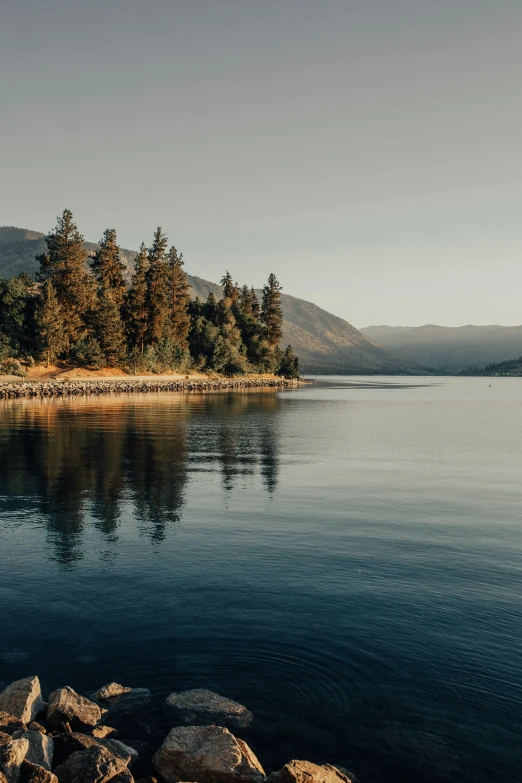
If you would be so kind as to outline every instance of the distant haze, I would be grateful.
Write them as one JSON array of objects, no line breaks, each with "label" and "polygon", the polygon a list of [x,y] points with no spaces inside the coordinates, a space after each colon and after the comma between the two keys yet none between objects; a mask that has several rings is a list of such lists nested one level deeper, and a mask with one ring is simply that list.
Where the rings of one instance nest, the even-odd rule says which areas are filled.
[{"label": "distant haze", "polygon": [[522,159],[520,153],[522,50],[522,3],[518,0],[370,0],[264,0],[154,0],[92,0],[83,3],[64,0],[4,0],[0,13],[1,170],[0,223],[49,231],[65,206],[71,208],[85,237],[98,240],[106,226],[117,228],[122,246],[136,248],[160,224],[186,257],[187,271],[217,282],[226,268],[238,281],[260,286],[273,270],[287,290],[357,324],[520,324],[522,320]]}]

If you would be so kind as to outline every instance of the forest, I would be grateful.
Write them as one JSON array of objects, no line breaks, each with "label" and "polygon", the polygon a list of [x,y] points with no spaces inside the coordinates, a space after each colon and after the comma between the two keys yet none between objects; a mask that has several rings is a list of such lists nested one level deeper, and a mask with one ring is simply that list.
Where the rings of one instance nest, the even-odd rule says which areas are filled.
[{"label": "forest", "polygon": [[0,282],[0,373],[26,375],[26,367],[40,362],[49,367],[58,361],[93,369],[116,367],[132,373],[191,372],[210,372],[229,376],[256,373],[273,373],[293,378],[299,375],[298,360],[291,346],[281,350],[283,315],[281,303],[282,288],[274,274],[270,275],[259,300],[253,287],[237,285],[228,271],[222,277],[223,297],[218,300],[211,292],[206,301],[192,300],[182,254],[172,245],[158,226],[149,248],[143,242],[136,257],[130,284],[126,281],[115,229],[106,229],[95,253],[89,254],[70,210],[66,209],[58,219],[56,227],[46,238],[47,252],[37,257],[39,268],[36,281],[25,273]]}]

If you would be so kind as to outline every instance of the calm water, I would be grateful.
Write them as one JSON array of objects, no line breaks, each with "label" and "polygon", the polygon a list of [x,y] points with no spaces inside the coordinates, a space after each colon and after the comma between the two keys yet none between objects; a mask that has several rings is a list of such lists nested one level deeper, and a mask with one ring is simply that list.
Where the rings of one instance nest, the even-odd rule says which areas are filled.
[{"label": "calm water", "polygon": [[408,387],[307,388],[294,391],[183,396],[118,396],[91,400],[0,403],[0,681],[38,673],[47,690],[66,683],[83,692],[112,679],[131,685],[150,687],[158,701],[172,690],[206,686],[242,701],[254,711],[257,719],[245,736],[270,770],[293,757],[338,763],[357,771],[363,783],[519,782],[522,778],[522,381],[513,379],[468,379],[403,380]]}]

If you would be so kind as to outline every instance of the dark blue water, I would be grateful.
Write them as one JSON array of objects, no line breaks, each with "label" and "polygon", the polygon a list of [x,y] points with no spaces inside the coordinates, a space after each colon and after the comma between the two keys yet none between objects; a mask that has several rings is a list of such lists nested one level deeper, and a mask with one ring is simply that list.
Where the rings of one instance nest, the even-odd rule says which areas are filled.
[{"label": "dark blue water", "polygon": [[309,388],[281,393],[127,396],[80,400],[14,401],[0,407],[0,681],[38,673],[47,690],[66,683],[84,692],[112,679],[128,685],[150,687],[159,702],[170,690],[207,686],[245,703],[257,716],[246,737],[269,770],[295,757],[341,764],[357,772],[363,783],[518,782],[522,779],[522,381],[512,379],[469,379],[414,380],[414,388],[372,385],[368,388]]}]

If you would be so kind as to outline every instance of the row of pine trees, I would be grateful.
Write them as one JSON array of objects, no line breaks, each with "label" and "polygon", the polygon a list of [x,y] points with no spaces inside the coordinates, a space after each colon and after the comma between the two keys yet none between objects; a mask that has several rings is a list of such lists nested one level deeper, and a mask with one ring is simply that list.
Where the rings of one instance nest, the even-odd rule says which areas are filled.
[{"label": "row of pine trees", "polygon": [[126,265],[122,262],[115,229],[106,229],[94,255],[90,257],[70,211],[65,209],[54,230],[46,238],[47,252],[37,258],[40,266],[36,285],[26,274],[0,283],[0,358],[31,358],[51,364],[60,359],[93,368],[108,366],[124,367],[136,373],[141,371],[196,370],[232,375],[253,372],[272,372],[294,377],[298,374],[298,362],[290,346],[283,353],[279,347],[282,336],[283,316],[281,304],[281,287],[272,273],[259,301],[253,288],[238,286],[227,271],[222,280],[223,296],[219,301],[211,292],[206,301],[192,300],[182,254],[173,246],[169,247],[167,238],[158,227],[149,248],[142,244],[136,257],[130,287],[125,282]]}]

